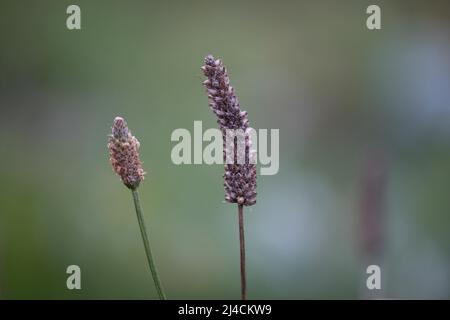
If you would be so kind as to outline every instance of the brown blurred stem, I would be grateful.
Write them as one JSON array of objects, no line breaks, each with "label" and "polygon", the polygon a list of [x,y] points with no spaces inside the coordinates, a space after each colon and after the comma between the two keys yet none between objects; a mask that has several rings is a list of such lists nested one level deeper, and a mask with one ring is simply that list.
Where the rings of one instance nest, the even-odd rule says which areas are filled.
[{"label": "brown blurred stem", "polygon": [[238,207],[239,232],[240,246],[240,260],[241,282],[241,298],[242,300],[246,300],[246,280],[245,259],[245,244],[244,231],[243,210],[243,205],[239,204]]},{"label": "brown blurred stem", "polygon": [[163,291],[158,274],[154,261],[147,233],[140,203],[139,194],[137,189],[132,189],[132,193],[135,207],[138,220],[143,241],[148,262],[150,269],[155,285],[158,295],[160,300],[166,300],[166,297]]}]

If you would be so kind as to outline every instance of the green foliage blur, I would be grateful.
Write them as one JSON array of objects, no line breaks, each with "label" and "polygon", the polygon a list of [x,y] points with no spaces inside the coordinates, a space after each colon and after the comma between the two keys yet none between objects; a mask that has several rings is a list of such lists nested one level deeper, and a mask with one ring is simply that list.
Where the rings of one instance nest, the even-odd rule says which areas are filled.
[{"label": "green foliage blur", "polygon": [[[236,207],[223,202],[222,165],[174,165],[171,161],[171,132],[178,127],[193,130],[193,120],[202,120],[204,129],[216,127],[214,116],[209,110],[200,69],[204,56],[210,53],[222,58],[253,128],[280,128],[280,170],[276,176],[258,176],[258,203],[245,211],[249,299],[360,298],[364,293],[367,263],[382,264],[383,298],[450,298],[450,3],[446,1],[376,1],[382,11],[382,30],[369,32],[366,27],[366,7],[375,1],[106,1],[47,1],[1,0],[0,11],[0,299],[157,299],[156,292],[150,277],[129,190],[122,185],[109,164],[106,142],[114,116],[123,116],[141,143],[141,158],[148,173],[140,188],[145,217],[162,281],[169,299],[239,299],[239,251]],[[372,261],[361,251],[363,180],[368,162],[377,153],[383,153],[385,184],[378,200],[382,230],[382,254]],[[75,3],[81,7],[82,30],[69,32],[66,27],[66,6]],[[82,291],[66,289],[66,268],[74,263],[82,269]]]}]

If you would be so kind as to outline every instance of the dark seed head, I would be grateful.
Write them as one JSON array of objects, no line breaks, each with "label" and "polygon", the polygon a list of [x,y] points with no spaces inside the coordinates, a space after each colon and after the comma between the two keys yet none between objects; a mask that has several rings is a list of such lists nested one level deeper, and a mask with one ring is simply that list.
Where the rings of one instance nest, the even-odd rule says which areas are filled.
[{"label": "dark seed head", "polygon": [[249,160],[253,157],[250,150],[251,145],[251,141],[249,133],[249,124],[247,112],[241,110],[239,102],[234,90],[230,85],[230,81],[225,67],[220,59],[215,59],[212,55],[208,55],[204,60],[204,64],[201,69],[207,78],[203,83],[207,93],[210,107],[217,117],[217,122],[221,130],[224,141],[224,160],[226,159],[226,155],[234,152],[231,159],[236,159],[238,149],[235,144],[233,151],[225,144],[226,133],[228,129],[235,130],[242,130],[245,134],[245,164],[238,164],[236,160],[231,164],[225,164],[224,184],[225,192],[225,199],[227,202],[250,206],[256,203],[256,165]]}]

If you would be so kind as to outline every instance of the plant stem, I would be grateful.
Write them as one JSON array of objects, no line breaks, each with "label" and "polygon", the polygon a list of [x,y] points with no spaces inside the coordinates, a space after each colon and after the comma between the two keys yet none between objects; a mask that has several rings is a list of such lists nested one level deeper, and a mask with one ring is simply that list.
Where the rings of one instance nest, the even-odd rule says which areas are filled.
[{"label": "plant stem", "polygon": [[246,280],[245,259],[245,244],[244,231],[243,210],[243,205],[238,204],[238,209],[239,230],[240,248],[240,260],[241,282],[241,298],[242,300],[246,300]]},{"label": "plant stem", "polygon": [[166,300],[166,297],[164,293],[161,285],[156,267],[154,261],[150,245],[148,238],[141,207],[139,198],[139,194],[137,189],[133,189],[132,192],[135,207],[138,220],[143,241],[148,262],[150,269],[155,285],[157,292],[159,296],[160,300]]}]

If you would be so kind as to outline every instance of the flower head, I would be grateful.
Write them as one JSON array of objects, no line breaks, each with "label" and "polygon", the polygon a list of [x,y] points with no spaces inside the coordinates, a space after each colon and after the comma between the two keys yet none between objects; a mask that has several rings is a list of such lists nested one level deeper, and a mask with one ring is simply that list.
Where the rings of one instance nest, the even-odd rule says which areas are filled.
[{"label": "flower head", "polygon": [[124,119],[120,117],[115,117],[112,128],[112,133],[109,137],[108,147],[110,156],[110,160],[113,169],[120,177],[125,186],[131,189],[136,189],[144,178],[144,171],[139,156],[139,149],[140,145],[138,140],[132,135]]},{"label": "flower head", "polygon": [[[253,160],[253,155],[250,149],[251,145],[248,116],[246,111],[242,111],[233,87],[231,86],[227,71],[220,59],[215,59],[212,55],[208,55],[204,60],[204,64],[201,69],[207,78],[203,83],[206,89],[208,96],[210,107],[217,117],[224,141],[224,161],[227,157],[236,160],[232,163],[225,164],[224,184],[225,190],[225,199],[227,202],[250,206],[256,203],[256,166]],[[238,149],[236,142],[226,143],[227,130],[239,130],[245,134],[245,163],[240,164],[236,161]]]}]

